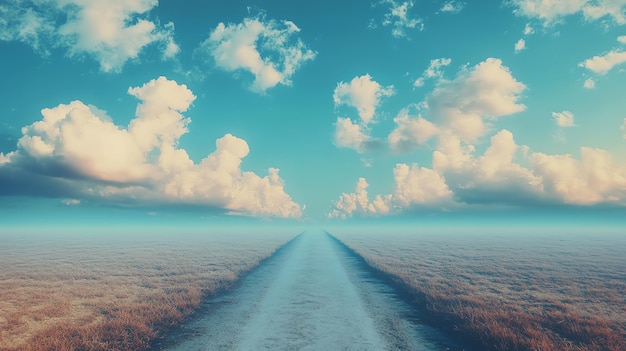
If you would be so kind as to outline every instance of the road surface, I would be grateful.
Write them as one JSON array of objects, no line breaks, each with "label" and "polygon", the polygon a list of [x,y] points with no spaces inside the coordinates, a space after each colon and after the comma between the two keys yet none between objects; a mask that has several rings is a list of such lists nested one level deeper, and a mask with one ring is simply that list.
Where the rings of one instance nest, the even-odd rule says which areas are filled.
[{"label": "road surface", "polygon": [[418,316],[414,310],[399,299],[391,288],[373,276],[358,259],[333,238],[322,231],[309,231],[298,236],[244,278],[232,290],[210,301],[205,315],[193,321],[166,339],[161,349],[170,351],[195,350],[435,350],[463,350],[433,329],[420,324]]}]

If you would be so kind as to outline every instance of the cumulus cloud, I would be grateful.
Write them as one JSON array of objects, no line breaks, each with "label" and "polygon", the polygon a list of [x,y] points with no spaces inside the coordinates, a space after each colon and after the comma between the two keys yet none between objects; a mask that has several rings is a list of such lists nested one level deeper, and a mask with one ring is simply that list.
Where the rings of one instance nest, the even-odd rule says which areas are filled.
[{"label": "cumulus cloud", "polygon": [[360,121],[355,123],[349,118],[338,117],[335,126],[335,131],[334,136],[335,144],[339,147],[351,148],[360,153],[377,148],[382,144],[380,140],[375,139],[370,136],[370,129],[368,125],[373,122],[378,107],[382,98],[390,96],[394,94],[394,89],[392,85],[385,87],[374,81],[370,75],[367,74],[362,76],[358,76],[352,79],[350,83],[340,82],[335,89],[333,95],[333,99],[336,107],[343,105],[347,105],[356,109],[358,113]]},{"label": "cumulus cloud", "polygon": [[420,167],[415,163],[410,166],[405,164],[397,164],[394,170],[395,189],[391,201],[398,207],[405,209],[413,207],[417,205],[422,206],[443,206],[452,202],[452,194],[442,175],[435,170],[424,167]]},{"label": "cumulus cloud", "polygon": [[[162,51],[164,60],[176,55],[179,49],[173,38],[174,26],[171,22],[163,26],[147,19],[147,14],[159,4],[156,0],[56,0],[52,1],[12,1],[0,6],[0,12],[9,16],[0,22],[0,39],[7,41],[19,41],[29,44],[36,50],[46,54],[50,48],[57,47],[66,48],[70,56],[91,56],[99,62],[101,70],[105,72],[120,72],[127,61],[137,58],[142,50],[149,45],[157,45]],[[59,18],[63,19],[60,23]]]},{"label": "cumulus cloud", "polygon": [[525,49],[526,49],[525,39],[519,39],[516,43],[514,47],[515,51],[515,53],[517,53]]},{"label": "cumulus cloud", "polygon": [[334,208],[328,215],[329,218],[347,218],[352,217],[354,213],[372,215],[383,215],[389,213],[389,197],[376,196],[374,200],[370,202],[368,196],[367,188],[369,185],[364,178],[359,178],[356,187],[355,192],[351,193],[343,193],[335,203]]},{"label": "cumulus cloud", "polygon": [[[517,145],[510,130],[502,130],[491,137],[489,145],[482,155],[477,155],[474,145],[465,142],[453,133],[448,132],[440,133],[437,150],[433,152],[432,169],[415,165],[397,164],[394,170],[394,194],[378,195],[370,202],[365,189],[367,185],[364,179],[360,180],[356,192],[342,194],[328,217],[346,218],[356,214],[365,216],[402,213],[417,208],[462,208],[468,206],[509,206],[520,207],[542,205],[584,205],[607,204],[626,206],[626,166],[615,163],[606,150],[582,147],[580,160],[570,155],[550,155],[539,152],[530,152],[529,147]],[[524,160],[530,167],[521,166]],[[626,118],[622,129],[626,128]]]},{"label": "cumulus cloud", "polygon": [[451,64],[451,58],[437,58],[439,59],[434,59],[430,61],[429,67],[423,72],[422,76],[415,81],[414,84],[415,87],[419,87],[423,86],[426,79],[439,78],[443,77],[443,68]]},{"label": "cumulus cloud", "polygon": [[364,152],[373,147],[376,142],[369,134],[369,130],[361,124],[353,123],[351,119],[338,117],[335,127],[334,139],[336,146],[340,147],[353,149],[360,153]]},{"label": "cumulus cloud", "polygon": [[263,177],[251,172],[242,171],[240,167],[242,160],[250,151],[244,140],[228,134],[216,141],[216,150],[197,163],[191,160],[185,150],[178,148],[179,138],[186,133],[190,119],[183,116],[196,97],[186,86],[161,77],[139,87],[129,88],[128,92],[140,100],[135,116],[126,128],[116,125],[104,111],[77,101],[42,110],[43,119],[24,127],[16,150],[6,155],[0,153],[0,179],[5,186],[0,189],[0,195],[30,195],[92,200],[116,204],[152,205],[165,204],[188,204],[222,209],[233,213],[262,216],[297,217],[301,216],[301,207],[284,192],[283,182],[275,168],[270,168],[267,175]]},{"label": "cumulus cloud", "polygon": [[583,84],[584,88],[588,89],[592,89],[595,88],[595,80],[591,79],[593,78],[589,78],[585,80]]},{"label": "cumulus cloud", "polygon": [[355,77],[348,83],[342,82],[338,83],[333,94],[333,98],[335,106],[344,105],[350,106],[356,108],[363,124],[366,125],[372,122],[382,98],[390,96],[394,94],[394,89],[393,85],[385,87],[374,81],[368,73],[364,75]]},{"label": "cumulus cloud", "polygon": [[409,165],[403,164],[397,164],[394,170],[395,189],[393,194],[377,195],[370,202],[366,188],[370,186],[364,178],[359,178],[354,193],[343,193],[334,204],[334,208],[329,212],[328,217],[333,218],[346,218],[351,217],[355,214],[363,216],[373,216],[397,213],[410,208],[420,207],[425,208],[440,208],[452,203],[451,193],[440,174],[428,168],[420,167],[416,164]]},{"label": "cumulus cloud", "polygon": [[604,75],[608,73],[611,69],[618,65],[623,64],[626,60],[626,52],[617,49],[609,52],[603,55],[595,56],[580,63],[579,66],[587,69],[597,74]]},{"label": "cumulus cloud", "polygon": [[626,167],[615,164],[607,151],[601,149],[582,147],[580,160],[575,159],[570,155],[549,155],[542,153],[534,153],[529,157],[534,173],[541,178],[547,194],[568,204],[587,205],[602,203],[612,203],[624,205],[626,198]]},{"label": "cumulus cloud", "polygon": [[406,36],[406,30],[418,28],[419,30],[423,30],[423,19],[413,17],[410,12],[414,5],[412,1],[398,2],[394,0],[384,0],[380,2],[389,6],[389,12],[384,15],[382,24],[385,26],[391,26],[392,30],[392,35],[397,38],[404,37]]},{"label": "cumulus cloud", "polygon": [[545,27],[558,22],[565,16],[582,13],[586,20],[591,21],[607,17],[612,19],[616,23],[620,25],[626,23],[626,18],[624,11],[626,4],[626,0],[563,0],[559,1],[549,0],[513,0],[512,3],[516,8],[514,12],[519,15],[538,19],[542,21]]},{"label": "cumulus cloud", "polygon": [[408,152],[419,146],[424,144],[439,132],[439,128],[431,122],[425,119],[421,115],[415,116],[410,116],[407,109],[403,109],[394,119],[394,123],[396,124],[396,128],[389,134],[388,139],[389,144],[392,150],[396,152]]},{"label": "cumulus cloud", "polygon": [[524,149],[515,143],[512,133],[507,130],[502,130],[491,137],[491,142],[484,154],[478,157],[474,156],[475,150],[473,145],[463,143],[461,139],[453,135],[442,135],[438,148],[433,154],[433,169],[442,174],[458,201],[470,204],[497,204],[522,205],[529,202],[534,203],[542,201],[542,193],[541,180],[526,169],[514,162],[515,157]]},{"label": "cumulus cloud", "polygon": [[552,116],[559,127],[570,127],[574,126],[574,116],[572,112],[568,111],[563,111],[561,112],[554,112],[553,111]]},{"label": "cumulus cloud", "polygon": [[622,35],[624,36],[620,36],[617,38],[618,42],[620,42],[622,44],[626,44],[626,35]]},{"label": "cumulus cloud", "polygon": [[437,125],[450,129],[467,141],[472,141],[486,133],[490,127],[490,122],[504,116],[513,114],[524,110],[525,106],[518,101],[526,86],[515,79],[508,68],[502,64],[501,59],[489,58],[470,69],[466,67],[462,69],[454,80],[440,80],[435,89],[426,99],[428,111]]},{"label": "cumulus cloud", "polygon": [[229,72],[233,72],[241,70],[246,71],[254,75],[254,80],[250,86],[251,91],[262,93],[278,84],[291,85],[291,77],[304,63],[315,58],[316,53],[307,47],[300,39],[295,37],[300,30],[292,21],[266,20],[261,16],[255,18],[247,18],[241,23],[219,23],[209,36],[201,45],[199,51],[208,53],[214,60],[217,67]]},{"label": "cumulus cloud", "polygon": [[443,4],[440,10],[443,13],[450,13],[455,14],[460,13],[463,8],[464,8],[466,4],[462,2],[451,0],[452,1],[448,1]]}]

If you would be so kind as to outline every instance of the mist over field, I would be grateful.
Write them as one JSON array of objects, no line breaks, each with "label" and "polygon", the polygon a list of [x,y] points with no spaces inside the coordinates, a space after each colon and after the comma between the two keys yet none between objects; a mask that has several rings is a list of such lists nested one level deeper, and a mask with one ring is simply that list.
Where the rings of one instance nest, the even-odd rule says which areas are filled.
[{"label": "mist over field", "polygon": [[561,232],[549,228],[455,227],[444,228],[377,225],[339,226],[326,230],[271,227],[176,231],[166,228],[143,231],[83,233],[2,232],[0,252],[0,345],[2,350],[295,350],[343,349],[354,350],[622,350],[624,346],[626,287],[626,240],[619,229],[572,228]]}]

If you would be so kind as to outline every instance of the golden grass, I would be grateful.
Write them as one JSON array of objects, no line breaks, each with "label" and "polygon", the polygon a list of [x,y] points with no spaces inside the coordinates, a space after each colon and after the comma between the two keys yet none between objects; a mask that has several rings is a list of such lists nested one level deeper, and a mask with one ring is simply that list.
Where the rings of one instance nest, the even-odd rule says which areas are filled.
[{"label": "golden grass", "polygon": [[0,238],[0,331],[0,350],[4,351],[143,350],[149,348],[151,342],[169,328],[188,318],[201,305],[203,298],[231,285],[241,274],[251,269],[291,238],[293,234],[259,235],[227,234],[205,236],[113,237],[108,238],[89,236],[34,238],[5,235]]},{"label": "golden grass", "polygon": [[591,235],[584,237],[538,237],[523,239],[510,236],[476,236],[396,235],[385,233],[364,235],[344,233],[336,236],[365,259],[371,266],[394,277],[399,284],[411,293],[415,302],[431,323],[484,350],[583,351],[626,351],[626,239]]}]

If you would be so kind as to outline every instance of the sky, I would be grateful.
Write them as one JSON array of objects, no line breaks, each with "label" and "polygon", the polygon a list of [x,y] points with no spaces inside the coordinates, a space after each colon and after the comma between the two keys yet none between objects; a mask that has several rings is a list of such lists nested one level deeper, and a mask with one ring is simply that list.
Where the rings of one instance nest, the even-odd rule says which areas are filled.
[{"label": "sky", "polygon": [[66,224],[208,221],[294,220],[305,222],[336,222],[373,218],[388,221],[411,218],[445,221],[450,216],[501,221],[516,213],[534,213],[543,218],[623,218],[626,192],[626,0],[396,1],[280,1],[32,0],[10,0],[0,3],[0,219],[5,225]]}]

